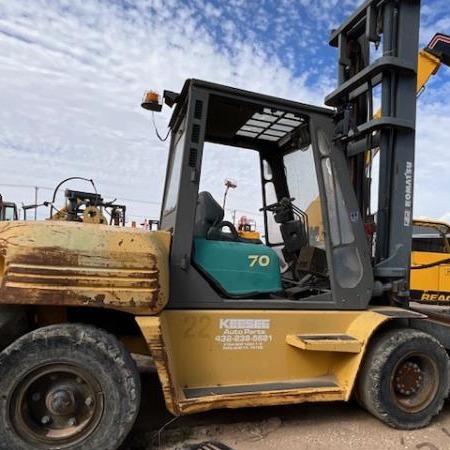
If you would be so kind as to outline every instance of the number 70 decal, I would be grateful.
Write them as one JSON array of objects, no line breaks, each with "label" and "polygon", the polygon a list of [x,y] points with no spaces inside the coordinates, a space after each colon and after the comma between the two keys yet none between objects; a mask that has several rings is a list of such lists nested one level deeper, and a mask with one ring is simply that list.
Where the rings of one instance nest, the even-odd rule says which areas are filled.
[{"label": "number 70 decal", "polygon": [[249,263],[249,267],[251,268],[256,266],[267,267],[270,263],[270,257],[267,255],[248,255]]}]

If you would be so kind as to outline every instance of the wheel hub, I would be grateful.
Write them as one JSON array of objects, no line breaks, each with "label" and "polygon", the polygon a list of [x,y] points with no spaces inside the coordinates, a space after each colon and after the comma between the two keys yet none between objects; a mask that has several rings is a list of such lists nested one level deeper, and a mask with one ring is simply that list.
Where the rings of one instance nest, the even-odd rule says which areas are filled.
[{"label": "wheel hub", "polygon": [[409,414],[422,411],[432,403],[438,390],[439,384],[439,371],[436,361],[429,355],[423,352],[411,352],[398,363],[393,372],[391,379],[391,386],[392,398],[399,408]]},{"label": "wheel hub", "polygon": [[46,400],[46,405],[48,409],[52,414],[60,416],[66,415],[73,414],[77,406],[74,392],[69,388],[56,388],[48,393]]},{"label": "wheel hub", "polygon": [[49,445],[61,444],[61,449],[85,439],[98,424],[103,414],[104,402],[101,387],[95,378],[84,370],[71,364],[51,364],[36,369],[30,373],[20,382],[12,399],[10,409],[10,416],[18,434],[26,441],[32,444],[39,443]]},{"label": "wheel hub", "polygon": [[415,393],[421,388],[423,380],[423,375],[419,365],[416,363],[410,361],[403,364],[398,370],[395,379],[395,387],[397,391],[401,394],[406,395],[410,395]]}]

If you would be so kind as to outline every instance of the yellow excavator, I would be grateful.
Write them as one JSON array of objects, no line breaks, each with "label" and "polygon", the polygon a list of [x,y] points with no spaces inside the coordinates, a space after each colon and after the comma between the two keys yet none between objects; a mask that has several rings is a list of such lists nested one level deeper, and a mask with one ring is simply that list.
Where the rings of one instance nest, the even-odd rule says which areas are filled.
[{"label": "yellow excavator", "polygon": [[[422,219],[414,221],[415,230],[413,234],[412,247],[410,280],[411,298],[421,303],[441,304],[450,303],[450,246],[448,238],[450,234],[450,227],[447,223],[436,220],[426,220]],[[419,52],[418,67],[417,90],[419,95],[424,89],[426,84],[432,75],[436,74],[442,64],[450,66],[450,36],[438,33],[432,39],[426,48]]]}]

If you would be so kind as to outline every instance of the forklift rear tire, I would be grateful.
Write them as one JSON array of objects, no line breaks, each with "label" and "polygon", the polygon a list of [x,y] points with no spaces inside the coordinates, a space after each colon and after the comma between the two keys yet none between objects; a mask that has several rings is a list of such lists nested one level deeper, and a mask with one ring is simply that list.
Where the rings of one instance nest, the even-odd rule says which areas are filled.
[{"label": "forklift rear tire", "polygon": [[396,329],[381,334],[374,339],[365,357],[358,381],[358,398],[367,410],[382,421],[395,428],[406,429],[416,429],[424,427],[429,424],[431,418],[441,410],[449,389],[450,361],[445,349],[434,337],[421,331],[413,329]]},{"label": "forklift rear tire", "polygon": [[116,450],[123,441],[133,425],[138,412],[140,400],[140,377],[134,362],[129,354],[115,337],[92,326],[69,324],[63,324],[41,328],[24,335],[0,353],[0,448],[19,450],[94,450]]}]

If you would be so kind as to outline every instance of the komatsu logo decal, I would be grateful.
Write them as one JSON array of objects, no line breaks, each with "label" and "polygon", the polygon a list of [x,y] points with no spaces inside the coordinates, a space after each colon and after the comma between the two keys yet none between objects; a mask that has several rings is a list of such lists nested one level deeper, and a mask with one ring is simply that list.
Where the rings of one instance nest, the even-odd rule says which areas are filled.
[{"label": "komatsu logo decal", "polygon": [[412,201],[413,181],[413,163],[409,161],[406,162],[405,177],[405,202],[404,207],[405,205],[404,216],[404,226],[411,226]]},{"label": "komatsu logo decal", "polygon": [[270,329],[270,319],[220,319],[219,328],[222,329]]}]

